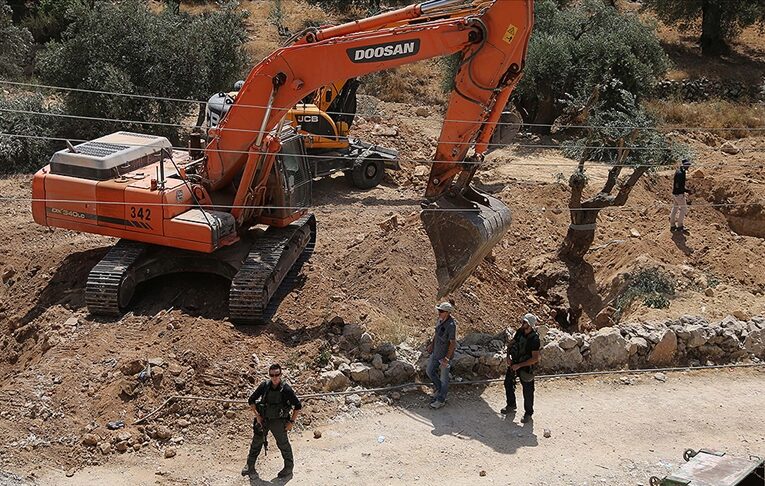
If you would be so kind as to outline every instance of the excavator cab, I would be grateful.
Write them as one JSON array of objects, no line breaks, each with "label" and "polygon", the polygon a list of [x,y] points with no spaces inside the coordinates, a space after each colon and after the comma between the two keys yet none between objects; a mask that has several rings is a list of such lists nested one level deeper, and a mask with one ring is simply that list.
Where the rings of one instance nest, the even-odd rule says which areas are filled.
[{"label": "excavator cab", "polygon": [[280,138],[282,147],[276,158],[268,183],[267,191],[271,196],[268,204],[269,208],[263,212],[263,216],[275,220],[285,220],[298,211],[311,205],[312,174],[304,146],[304,138],[290,127],[282,131]]}]

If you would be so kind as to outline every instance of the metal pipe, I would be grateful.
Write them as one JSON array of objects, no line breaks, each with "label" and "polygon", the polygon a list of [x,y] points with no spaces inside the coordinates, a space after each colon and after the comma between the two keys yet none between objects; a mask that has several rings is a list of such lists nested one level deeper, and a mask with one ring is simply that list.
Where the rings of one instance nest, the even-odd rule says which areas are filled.
[{"label": "metal pipe", "polygon": [[[165,183],[164,161],[165,149],[163,149],[160,156],[159,166],[158,167],[159,173],[159,177],[158,186],[160,190],[164,189]],[[168,156],[171,158],[169,151],[168,152]]]},{"label": "metal pipe", "polygon": [[420,10],[423,15],[429,14],[435,11],[465,3],[465,0],[431,0],[420,4]]},{"label": "metal pipe", "polygon": [[275,97],[276,91],[276,87],[272,86],[271,92],[265,114],[263,118],[255,144],[259,148],[262,142],[264,135],[265,129],[267,125],[273,105]]}]

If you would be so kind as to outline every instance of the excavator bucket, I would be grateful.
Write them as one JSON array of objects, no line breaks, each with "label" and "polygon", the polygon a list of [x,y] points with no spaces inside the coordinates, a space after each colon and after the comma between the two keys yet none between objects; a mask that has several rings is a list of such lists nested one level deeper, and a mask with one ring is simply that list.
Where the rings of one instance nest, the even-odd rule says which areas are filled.
[{"label": "excavator bucket", "polygon": [[436,275],[439,286],[438,297],[442,297],[452,292],[460,286],[504,235],[511,222],[511,216],[509,208],[499,200],[469,187],[468,193],[458,196],[445,196],[424,208],[421,214],[421,219],[428,235],[436,257]]}]

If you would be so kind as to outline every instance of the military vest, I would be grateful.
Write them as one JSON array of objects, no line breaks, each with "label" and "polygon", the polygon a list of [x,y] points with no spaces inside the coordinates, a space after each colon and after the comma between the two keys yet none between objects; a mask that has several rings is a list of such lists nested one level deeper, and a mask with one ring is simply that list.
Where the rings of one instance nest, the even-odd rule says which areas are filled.
[{"label": "military vest", "polygon": [[290,408],[291,408],[284,398],[283,389],[283,384],[276,389],[273,389],[269,381],[267,384],[266,390],[260,402],[261,408],[260,412],[264,418],[268,419],[285,418],[289,417]]}]

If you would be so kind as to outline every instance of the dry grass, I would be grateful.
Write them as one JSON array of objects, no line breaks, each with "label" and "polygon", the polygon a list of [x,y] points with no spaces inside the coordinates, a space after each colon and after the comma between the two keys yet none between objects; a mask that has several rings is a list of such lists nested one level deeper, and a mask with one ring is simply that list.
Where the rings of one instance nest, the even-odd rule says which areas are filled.
[{"label": "dry grass", "polygon": [[362,88],[363,93],[373,96],[385,101],[423,105],[442,105],[447,101],[447,95],[442,91],[443,65],[438,59],[433,59],[402,66],[396,69],[367,75],[362,79],[363,83]]},{"label": "dry grass", "polygon": [[[646,103],[648,109],[655,114],[667,125],[682,127],[699,128],[709,128],[709,132],[724,138],[734,139],[760,135],[762,131],[754,132],[746,128],[765,128],[765,106],[733,103],[728,101],[716,100],[704,102],[690,103],[669,100],[667,101],[651,101]],[[740,128],[736,130],[726,130],[731,128]]]}]

